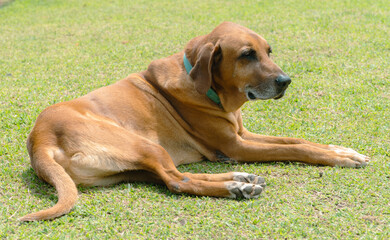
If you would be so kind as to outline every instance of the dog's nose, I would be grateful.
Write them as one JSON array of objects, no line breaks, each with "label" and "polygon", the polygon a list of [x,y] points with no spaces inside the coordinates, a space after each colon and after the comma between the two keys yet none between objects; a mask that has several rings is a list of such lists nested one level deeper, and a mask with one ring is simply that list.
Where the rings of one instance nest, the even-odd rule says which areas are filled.
[{"label": "dog's nose", "polygon": [[285,75],[280,75],[276,78],[276,82],[279,87],[283,87],[284,88],[288,86],[291,82],[291,78],[289,76]]}]

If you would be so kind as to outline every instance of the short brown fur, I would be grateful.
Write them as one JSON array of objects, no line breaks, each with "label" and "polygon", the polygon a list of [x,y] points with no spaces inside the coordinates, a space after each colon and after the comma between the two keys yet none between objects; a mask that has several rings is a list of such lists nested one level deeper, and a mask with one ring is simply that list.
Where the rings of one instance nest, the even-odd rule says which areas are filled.
[{"label": "short brown fur", "polygon": [[[287,80],[287,76],[269,57],[270,47],[262,37],[248,29],[233,23],[224,22],[207,35],[194,38],[186,46],[184,51],[163,59],[153,61],[146,71],[131,75],[115,84],[98,89],[80,98],[67,102],[59,103],[45,109],[39,116],[29,136],[27,145],[32,166],[40,178],[54,186],[58,193],[58,202],[54,207],[24,216],[20,220],[27,221],[53,219],[69,212],[77,201],[77,185],[96,186],[109,185],[124,181],[145,181],[165,184],[171,192],[218,197],[258,197],[265,185],[264,179],[255,175],[243,173],[205,174],[180,173],[176,168],[177,165],[200,161],[205,158],[213,161],[256,162],[279,161],[294,161],[331,166],[358,167],[366,165],[369,158],[350,149],[337,146],[312,143],[301,139],[265,136],[251,133],[243,127],[240,108],[247,100],[281,98],[290,81],[280,84],[280,76]],[[214,89],[221,101],[221,105],[216,104],[205,95],[209,88]],[[183,63],[184,52],[194,68],[188,75]]]}]

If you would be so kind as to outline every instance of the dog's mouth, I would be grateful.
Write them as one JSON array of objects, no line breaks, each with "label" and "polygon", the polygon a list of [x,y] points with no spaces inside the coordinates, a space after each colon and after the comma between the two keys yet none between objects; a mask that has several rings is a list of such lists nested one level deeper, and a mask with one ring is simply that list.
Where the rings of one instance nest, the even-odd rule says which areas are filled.
[{"label": "dog's mouth", "polygon": [[275,96],[274,94],[259,94],[256,90],[249,88],[248,87],[245,91],[247,99],[250,101],[261,100],[273,99],[276,100],[282,98],[285,94],[286,89],[285,89],[280,92]]},{"label": "dog's mouth", "polygon": [[281,98],[285,95],[285,91],[287,90],[283,90],[283,91],[272,99],[277,100]]}]

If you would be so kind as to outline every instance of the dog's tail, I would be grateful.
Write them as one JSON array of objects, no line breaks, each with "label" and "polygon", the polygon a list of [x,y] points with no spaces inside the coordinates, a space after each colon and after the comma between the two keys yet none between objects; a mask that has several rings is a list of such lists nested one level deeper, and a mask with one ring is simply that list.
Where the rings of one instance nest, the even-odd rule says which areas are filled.
[{"label": "dog's tail", "polygon": [[46,220],[55,218],[65,214],[71,211],[75,204],[77,200],[77,190],[76,186],[74,182],[71,178],[66,172],[64,168],[55,161],[52,155],[46,151],[37,152],[32,155],[30,151],[30,154],[32,165],[38,176],[55,187],[57,191],[58,195],[58,200],[57,204],[50,208],[26,215],[18,219],[21,221],[27,221]]}]

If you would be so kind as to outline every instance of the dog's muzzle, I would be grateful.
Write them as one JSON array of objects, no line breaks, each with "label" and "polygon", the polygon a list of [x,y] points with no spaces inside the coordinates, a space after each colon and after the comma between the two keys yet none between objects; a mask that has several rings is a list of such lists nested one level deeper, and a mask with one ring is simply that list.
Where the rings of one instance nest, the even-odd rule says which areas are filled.
[{"label": "dog's muzzle", "polygon": [[285,75],[279,75],[275,80],[266,85],[262,84],[256,87],[248,86],[245,87],[245,92],[247,99],[251,101],[259,99],[265,100],[268,99],[279,99],[284,96],[286,90],[291,82],[291,78]]}]

